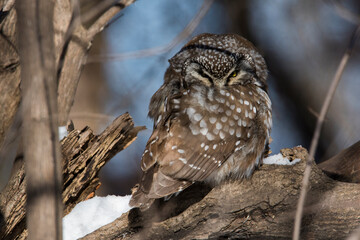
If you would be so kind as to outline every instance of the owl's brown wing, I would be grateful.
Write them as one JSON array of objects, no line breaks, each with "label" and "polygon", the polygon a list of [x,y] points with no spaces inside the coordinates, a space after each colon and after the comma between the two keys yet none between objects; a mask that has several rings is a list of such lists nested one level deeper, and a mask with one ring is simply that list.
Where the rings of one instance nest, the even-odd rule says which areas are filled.
[{"label": "owl's brown wing", "polygon": [[175,179],[180,179],[190,181],[203,181],[223,164],[232,154],[241,152],[254,131],[254,125],[256,113],[253,109],[257,107],[258,103],[250,100],[251,95],[248,90],[241,86],[233,90],[218,90],[194,85],[191,87],[178,98],[170,99],[168,105],[170,109],[180,109],[168,125],[161,147],[160,154],[156,162],[160,165],[159,171]]},{"label": "owl's brown wing", "polygon": [[143,173],[140,184],[133,189],[132,197],[129,204],[134,207],[140,207],[140,209],[145,210],[149,208],[155,199],[167,196],[186,188],[193,183],[190,181],[179,179],[175,179],[162,172],[161,166],[163,151],[166,151],[163,146],[167,144],[168,135],[162,124],[158,124],[158,127],[154,131],[147,143],[145,150],[142,157],[141,166]]},{"label": "owl's brown wing", "polygon": [[147,199],[157,198],[169,195],[183,189],[191,184],[195,181],[201,181],[205,179],[218,168],[235,152],[241,150],[245,142],[247,131],[253,124],[244,112],[236,112],[236,108],[242,105],[234,97],[225,102],[223,98],[219,97],[213,97],[212,93],[199,91],[195,88],[178,96],[168,100],[165,111],[161,118],[148,142],[143,155],[141,167],[144,172],[143,177],[136,195],[140,195],[139,191],[143,193]]}]

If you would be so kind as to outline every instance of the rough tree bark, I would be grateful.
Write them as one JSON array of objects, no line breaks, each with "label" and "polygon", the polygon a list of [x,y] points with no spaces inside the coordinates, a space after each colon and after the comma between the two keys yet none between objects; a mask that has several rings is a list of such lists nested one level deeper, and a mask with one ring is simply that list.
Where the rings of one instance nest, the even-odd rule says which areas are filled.
[{"label": "rough tree bark", "polygon": [[[18,141],[14,141],[10,138],[14,138],[19,134],[14,134],[7,140],[8,144],[4,144],[5,136],[12,124],[20,102],[20,63],[16,41],[17,37],[16,27],[16,13],[12,4],[4,5],[4,0],[0,0],[0,5],[1,9],[0,14],[0,90],[0,144],[0,189],[3,187],[10,174],[13,159],[15,158],[16,151],[16,147],[11,148],[11,143],[14,142],[16,146]],[[6,158],[3,153],[6,148]],[[18,129],[17,125],[14,129]]]},{"label": "rough tree bark", "polygon": [[3,10],[4,4],[4,0],[0,0],[1,11],[0,14],[0,57],[1,55],[0,64],[0,114],[0,146],[2,143],[6,133],[12,122],[20,102],[20,62],[18,54],[18,50],[16,41],[17,37],[16,26],[16,12],[10,5],[10,9]]},{"label": "rough tree bark", "polygon": [[[77,203],[94,196],[94,192],[100,185],[98,174],[101,168],[117,153],[124,149],[136,139],[137,134],[144,127],[134,127],[133,121],[129,114],[124,114],[113,121],[101,134],[97,136],[93,134],[92,130],[87,127],[80,131],[76,130],[71,131],[68,136],[61,141],[63,161],[62,159],[63,175],[64,181],[62,195],[64,207],[64,215],[70,212]],[[26,184],[24,166],[23,162],[20,161],[18,169],[12,176],[8,184],[0,194],[0,238],[5,240],[16,239],[26,239],[27,235],[27,230],[25,224],[26,210],[25,212],[26,194],[25,190]]]},{"label": "rough tree bark", "polygon": [[[202,185],[196,185],[165,202],[159,200],[146,212],[142,213],[136,209],[132,209],[113,222],[82,238],[87,240],[94,239],[291,239],[296,206],[300,190],[307,152],[304,148],[297,147],[286,152],[296,158],[300,158],[301,162],[292,166],[268,165],[261,166],[250,179],[239,182],[231,182],[218,186],[211,190]],[[343,239],[360,225],[360,185],[335,181],[328,178],[318,167],[314,166],[311,176],[311,182],[302,225],[301,239]]]}]

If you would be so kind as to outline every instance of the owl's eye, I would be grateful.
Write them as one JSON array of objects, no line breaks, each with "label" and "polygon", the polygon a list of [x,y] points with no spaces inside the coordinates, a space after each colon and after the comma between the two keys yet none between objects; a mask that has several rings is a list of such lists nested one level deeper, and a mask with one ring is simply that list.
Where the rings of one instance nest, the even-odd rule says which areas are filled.
[{"label": "owl's eye", "polygon": [[[205,69],[203,69],[201,65],[196,62],[191,62],[186,68],[186,75],[191,76],[195,79],[202,81],[204,84],[209,86],[214,84],[212,79],[210,75],[207,73]],[[193,81],[190,79],[188,79],[188,81]]]},{"label": "owl's eye", "polygon": [[231,73],[229,77],[232,78],[236,77],[238,74],[238,73],[239,72],[235,71]]}]

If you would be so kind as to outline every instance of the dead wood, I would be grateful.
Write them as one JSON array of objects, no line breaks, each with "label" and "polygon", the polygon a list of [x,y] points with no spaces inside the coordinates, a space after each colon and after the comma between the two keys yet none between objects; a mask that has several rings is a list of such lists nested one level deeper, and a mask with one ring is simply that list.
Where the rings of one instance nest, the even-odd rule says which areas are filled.
[{"label": "dead wood", "polygon": [[[95,191],[100,185],[98,174],[101,168],[116,154],[132,143],[136,139],[137,133],[144,127],[134,127],[133,120],[127,113],[115,119],[99,136],[94,135],[91,129],[87,127],[81,130],[74,130],[70,132],[68,136],[61,141],[63,161],[63,193],[64,215],[70,212],[73,207],[78,203],[93,196]],[[0,195],[0,237],[5,240],[12,239],[26,239],[27,233],[25,225],[25,210],[26,196],[25,189],[26,183],[23,163],[17,163],[21,166],[12,176],[8,184]]]},{"label": "dead wood", "polygon": [[[300,192],[307,152],[303,147],[295,147],[292,154],[293,158],[300,158],[301,162],[293,166],[265,165],[261,166],[250,179],[240,182],[236,181],[223,184],[211,190],[203,185],[195,185],[166,202],[159,200],[146,212],[142,213],[136,209],[129,211],[113,222],[82,238],[87,240],[94,239],[290,239],[292,235],[296,205]],[[301,233],[301,239],[343,239],[360,224],[359,220],[360,212],[360,185],[335,181],[326,176],[318,167],[314,166],[310,179],[310,188],[306,202]]]}]

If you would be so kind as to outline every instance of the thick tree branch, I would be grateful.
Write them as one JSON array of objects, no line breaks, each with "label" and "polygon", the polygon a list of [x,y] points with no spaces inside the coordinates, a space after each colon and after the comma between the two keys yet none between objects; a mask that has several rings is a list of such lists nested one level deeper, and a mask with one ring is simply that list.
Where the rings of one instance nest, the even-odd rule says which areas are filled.
[{"label": "thick tree branch", "polygon": [[[113,1],[112,4],[109,4],[107,9],[102,10],[104,13],[90,26],[88,30],[81,24],[74,26],[68,26],[70,21],[71,17],[68,17],[68,21],[66,25],[71,28],[74,27],[73,33],[71,38],[67,38],[69,34],[64,34],[59,46],[66,46],[66,53],[59,55],[63,57],[58,60],[62,66],[59,76],[60,76],[59,83],[58,94],[59,116],[59,123],[61,126],[65,126],[72,106],[74,101],[76,91],[81,72],[83,67],[86,62],[87,53],[91,46],[94,36],[102,30],[106,26],[113,16],[114,16],[121,10],[135,1],[136,0],[122,0],[118,1]],[[58,21],[62,21],[60,18]]]},{"label": "thick tree branch", "polygon": [[[84,239],[200,239],[291,239],[297,199],[300,193],[302,178],[306,163],[307,151],[299,146],[292,150],[292,158],[300,158],[301,162],[292,166],[268,165],[261,166],[249,180],[230,182],[214,188],[208,193],[209,189],[202,185],[196,185],[165,202],[159,200],[146,212],[142,213],[135,208],[111,223],[84,237]],[[310,188],[305,207],[302,232],[302,238],[307,239],[343,239],[354,229],[359,225],[360,205],[360,185],[338,182],[329,178],[314,165],[310,178]]]}]

